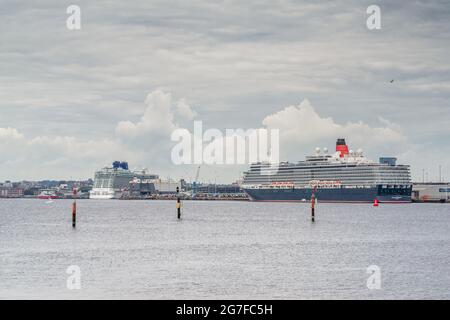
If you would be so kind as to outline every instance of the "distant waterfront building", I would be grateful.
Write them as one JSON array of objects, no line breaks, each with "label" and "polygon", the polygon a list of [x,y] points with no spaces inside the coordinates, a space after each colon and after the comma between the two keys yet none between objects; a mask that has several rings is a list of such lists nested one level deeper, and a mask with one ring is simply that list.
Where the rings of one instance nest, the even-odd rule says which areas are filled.
[{"label": "distant waterfront building", "polygon": [[10,198],[24,197],[29,198],[40,198],[44,199],[53,198],[73,198],[73,188],[78,188],[77,198],[87,198],[93,183],[92,178],[84,181],[72,181],[74,180],[66,181],[51,180],[33,181],[23,181],[15,182],[7,181],[3,183],[0,183],[0,197],[3,198],[7,197]]},{"label": "distant waterfront building", "polygon": [[148,196],[158,194],[158,195],[169,194],[175,194],[178,186],[181,191],[181,183],[173,180],[162,180],[158,178],[154,179],[143,179],[135,178],[129,182],[129,188],[125,191],[128,191],[127,195],[130,197],[137,197]]},{"label": "distant waterfront building", "polygon": [[413,183],[412,194],[412,200],[416,202],[450,202],[450,183],[435,183],[432,182],[428,183]]},{"label": "distant waterfront building", "polygon": [[228,194],[233,195],[240,194],[244,194],[244,192],[240,187],[238,184],[200,184],[197,188],[197,193],[210,194]]},{"label": "distant waterfront building", "polygon": [[23,197],[24,191],[22,188],[11,187],[7,186],[0,186],[0,198],[16,198]]}]

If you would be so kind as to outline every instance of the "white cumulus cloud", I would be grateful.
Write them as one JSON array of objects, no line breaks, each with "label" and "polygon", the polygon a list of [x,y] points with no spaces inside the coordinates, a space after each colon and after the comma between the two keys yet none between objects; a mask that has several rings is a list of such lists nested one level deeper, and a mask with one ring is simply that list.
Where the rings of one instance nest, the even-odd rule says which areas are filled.
[{"label": "white cumulus cloud", "polygon": [[[196,166],[176,166],[171,159],[171,152],[175,142],[171,141],[171,134],[175,129],[191,127],[196,114],[184,99],[175,100],[170,93],[158,89],[148,94],[145,103],[145,109],[139,119],[134,122],[128,120],[120,121],[115,128],[115,134],[108,138],[96,138],[94,134],[89,140],[74,136],[61,136],[39,135],[29,138],[14,127],[0,128],[0,148],[1,158],[0,175],[5,179],[27,179],[92,177],[95,170],[117,159],[129,161],[131,167],[146,167],[166,178],[169,174],[173,178],[192,176]],[[400,126],[382,117],[374,117],[375,125],[370,125],[361,121],[355,122],[338,123],[332,117],[322,117],[308,100],[304,100],[298,105],[288,106],[263,118],[259,128],[240,128],[244,130],[253,129],[279,129],[279,142],[280,160],[298,161],[310,154],[315,147],[327,147],[332,151],[336,138],[346,138],[351,149],[363,148],[371,159],[375,160],[379,156],[396,155],[402,163],[408,163],[416,158],[417,146],[410,143],[403,133]],[[202,170],[204,179],[218,179],[222,181],[234,181],[248,165],[204,165]],[[226,145],[227,137],[222,137],[217,140],[202,143],[204,150],[213,144]],[[203,132],[211,128],[204,127]]]},{"label": "white cumulus cloud", "polygon": [[149,139],[153,136],[160,137],[170,137],[170,135],[179,125],[181,123],[192,120],[196,114],[191,108],[184,98],[177,101],[174,100],[171,93],[164,92],[161,88],[156,90],[148,94],[145,101],[146,109],[138,122],[124,121],[119,122],[115,129],[117,137],[125,139],[134,138],[142,138],[145,134],[145,138]]},{"label": "white cumulus cloud", "polygon": [[381,118],[379,126],[371,126],[363,122],[349,122],[342,124],[337,123],[330,117],[321,117],[309,101],[306,99],[297,106],[289,106],[279,111],[264,118],[263,125],[269,129],[280,129],[280,149],[282,155],[292,160],[300,159],[305,153],[309,153],[315,146],[324,147],[332,146],[336,139],[341,137],[346,138],[351,148],[365,148],[371,151],[370,155],[380,155],[380,153],[388,153],[392,155],[397,155],[408,146],[407,139],[403,134],[398,125],[392,123],[385,119]]}]

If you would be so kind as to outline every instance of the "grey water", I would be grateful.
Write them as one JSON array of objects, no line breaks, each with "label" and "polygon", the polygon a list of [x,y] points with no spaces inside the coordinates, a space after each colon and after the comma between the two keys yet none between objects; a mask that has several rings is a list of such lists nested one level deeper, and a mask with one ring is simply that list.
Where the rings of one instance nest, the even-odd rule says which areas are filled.
[{"label": "grey water", "polygon": [[[376,208],[368,204],[318,204],[316,208],[316,222],[311,224],[309,205],[305,203],[266,203],[219,201],[187,201],[183,203],[181,220],[177,221],[175,203],[171,201],[78,200],[77,229],[71,229],[71,200],[56,200],[52,203],[36,199],[0,199],[0,299],[289,299],[450,299],[450,206],[446,204],[382,204]],[[80,289],[69,289],[67,268],[74,265],[80,268]],[[373,276],[368,266],[377,266],[378,287],[368,286],[368,279]]]}]

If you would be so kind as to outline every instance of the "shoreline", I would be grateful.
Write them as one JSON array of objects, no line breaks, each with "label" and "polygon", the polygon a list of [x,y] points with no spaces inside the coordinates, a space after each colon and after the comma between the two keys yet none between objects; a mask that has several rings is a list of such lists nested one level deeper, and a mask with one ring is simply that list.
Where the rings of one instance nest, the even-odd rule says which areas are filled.
[{"label": "shoreline", "polygon": [[[309,203],[309,201],[304,201],[300,200],[296,201],[253,201],[248,198],[242,197],[226,197],[222,198],[210,197],[200,197],[198,198],[181,198],[182,201],[230,201],[239,202],[278,203],[282,202],[289,203]],[[146,198],[132,197],[128,198],[106,199],[91,199],[87,197],[77,197],[76,200],[106,200],[104,201],[113,200],[128,201],[132,200],[147,201],[161,200],[168,201],[176,201],[178,197],[169,197],[165,196],[163,197],[152,197]],[[413,200],[410,202],[380,202],[380,204],[446,204],[450,204],[450,201],[434,200],[429,200],[425,201],[421,200]],[[344,202],[336,201],[318,201],[318,203],[350,204],[363,204],[361,203],[373,204],[369,201],[365,202],[356,202],[348,201]],[[24,197],[0,197],[0,200],[13,199],[30,199],[44,201],[48,199],[41,199],[37,197],[31,196]],[[73,200],[75,197],[65,197],[63,198],[57,198],[51,200]]]}]

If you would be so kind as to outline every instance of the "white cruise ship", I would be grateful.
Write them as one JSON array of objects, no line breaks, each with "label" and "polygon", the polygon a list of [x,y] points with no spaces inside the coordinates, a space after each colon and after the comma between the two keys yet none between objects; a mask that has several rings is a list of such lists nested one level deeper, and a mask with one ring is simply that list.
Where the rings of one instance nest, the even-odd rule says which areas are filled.
[{"label": "white cruise ship", "polygon": [[130,171],[127,162],[114,161],[111,167],[106,167],[100,170],[95,173],[94,184],[90,194],[90,199],[109,199],[120,198],[121,194],[124,189],[129,188],[129,183],[134,179],[158,179],[158,175],[153,174],[149,174],[144,171]]}]

